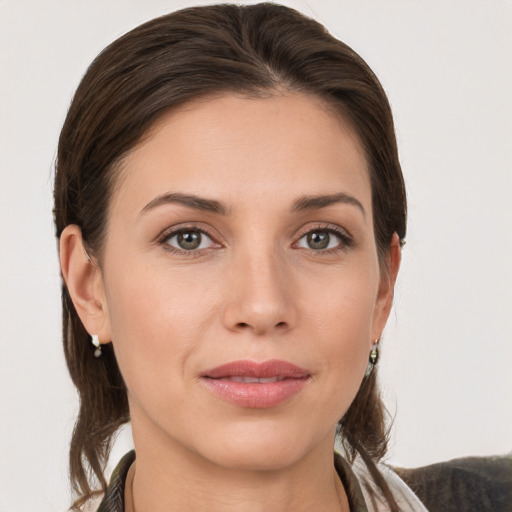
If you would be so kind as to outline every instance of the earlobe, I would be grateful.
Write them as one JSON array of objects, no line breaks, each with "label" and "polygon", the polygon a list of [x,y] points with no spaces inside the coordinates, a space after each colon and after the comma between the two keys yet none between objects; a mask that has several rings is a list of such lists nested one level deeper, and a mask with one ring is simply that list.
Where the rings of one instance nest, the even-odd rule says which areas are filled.
[{"label": "earlobe", "polygon": [[395,285],[401,260],[401,252],[400,241],[397,233],[395,232],[392,237],[388,253],[386,259],[386,267],[381,273],[380,281],[376,304],[375,316],[373,326],[372,339],[380,339],[391,310],[393,304],[394,290]]},{"label": "earlobe", "polygon": [[86,330],[91,334],[98,335],[102,341],[111,339],[107,310],[102,277],[98,264],[90,258],[84,246],[81,230],[77,225],[69,225],[63,231],[60,238],[60,262],[62,275],[76,310]]}]

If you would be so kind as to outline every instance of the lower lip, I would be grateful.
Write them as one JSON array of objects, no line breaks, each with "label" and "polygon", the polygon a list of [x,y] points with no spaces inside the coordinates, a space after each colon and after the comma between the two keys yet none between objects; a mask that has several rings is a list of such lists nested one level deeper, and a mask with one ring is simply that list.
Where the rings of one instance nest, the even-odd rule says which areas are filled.
[{"label": "lower lip", "polygon": [[299,378],[287,378],[283,380],[269,383],[243,383],[220,379],[202,378],[203,382],[207,388],[220,398],[228,402],[241,407],[261,409],[275,407],[281,404],[301,391],[308,381],[309,377],[303,377]]}]

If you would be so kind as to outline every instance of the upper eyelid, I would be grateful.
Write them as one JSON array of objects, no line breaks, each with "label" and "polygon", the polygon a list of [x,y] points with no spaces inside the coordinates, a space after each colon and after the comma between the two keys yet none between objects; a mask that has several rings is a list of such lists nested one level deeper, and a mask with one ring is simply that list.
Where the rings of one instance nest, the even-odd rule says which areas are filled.
[{"label": "upper eyelid", "polygon": [[[315,222],[313,223],[308,223],[300,228],[296,233],[292,245],[297,244],[299,240],[312,231],[317,230],[323,230],[331,232],[343,239],[352,241],[354,236],[346,229],[338,225],[328,222]],[[155,239],[157,243],[162,243],[183,231],[192,230],[198,231],[207,236],[216,244],[223,245],[219,240],[220,237],[215,235],[212,230],[205,227],[203,225],[199,226],[192,223],[184,223],[166,228],[159,233]]]},{"label": "upper eyelid", "polygon": [[182,232],[185,232],[196,231],[207,237],[216,243],[214,239],[209,233],[204,230],[195,228],[183,228],[185,229],[180,229],[173,231],[169,231],[168,235],[164,235],[164,240],[168,240],[173,238],[177,236]]},{"label": "upper eyelid", "polygon": [[[334,225],[330,223],[320,223],[315,226],[311,226],[301,232],[296,238],[292,245],[294,247],[302,249],[307,251],[310,250],[319,255],[322,254],[331,254],[345,248],[353,247],[355,244],[353,236],[345,229],[337,225]],[[340,247],[317,250],[297,247],[301,240],[307,235],[315,230],[320,231],[326,231],[335,235],[339,239]]]},{"label": "upper eyelid", "polygon": [[[189,258],[198,257],[208,251],[222,247],[222,246],[206,229],[195,226],[189,226],[177,227],[175,226],[162,231],[160,236],[156,240],[156,244],[161,247],[166,251]],[[209,238],[211,242],[211,246],[207,247],[187,250],[174,245],[168,242],[175,237],[182,231],[197,231]]]},{"label": "upper eyelid", "polygon": [[321,222],[317,223],[313,223],[313,225],[307,225],[306,227],[302,227],[299,231],[298,238],[299,239],[306,235],[312,231],[318,230],[322,230],[329,231],[344,237],[352,239],[353,237],[351,233],[346,229],[340,226],[330,223],[324,223]]},{"label": "upper eyelid", "polygon": [[215,243],[219,243],[215,235],[211,233],[211,231],[202,226],[200,227],[195,225],[187,224],[172,226],[166,228],[159,233],[155,239],[159,243],[163,242],[175,236],[179,233],[183,231],[198,231],[212,239]]}]

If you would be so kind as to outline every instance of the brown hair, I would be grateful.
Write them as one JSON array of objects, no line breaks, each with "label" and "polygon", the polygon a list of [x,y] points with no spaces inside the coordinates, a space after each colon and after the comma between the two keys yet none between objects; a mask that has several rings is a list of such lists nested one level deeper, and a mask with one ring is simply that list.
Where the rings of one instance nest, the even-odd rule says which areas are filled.
[{"label": "brown hair", "polygon": [[[398,157],[391,110],[381,85],[366,63],[348,46],[331,36],[322,25],[289,8],[274,4],[263,4],[240,6],[227,4],[185,9],[147,22],[119,38],[102,51],[88,69],[76,92],[60,135],[56,166],[54,197],[54,214],[57,238],[68,224],[80,226],[87,251],[100,261],[110,198],[115,184],[116,165],[162,115],[170,109],[199,97],[225,92],[258,95],[284,89],[314,95],[323,99],[351,122],[365,150],[370,169],[375,235],[380,261],[384,262],[394,231],[403,240],[406,228],[406,204],[404,184]],[[89,335],[80,321],[64,283],[62,289],[64,350],[71,377],[79,392],[80,408],[70,447],[70,476],[73,489],[79,496],[75,508],[91,497],[95,479],[105,491],[106,483],[103,471],[115,432],[130,419],[126,391],[111,345],[103,345],[103,356],[95,360]],[[375,371],[362,384],[356,397],[340,423],[339,434],[350,459],[360,454],[394,511],[396,503],[374,464],[385,455],[387,444],[385,410],[379,396]]]}]

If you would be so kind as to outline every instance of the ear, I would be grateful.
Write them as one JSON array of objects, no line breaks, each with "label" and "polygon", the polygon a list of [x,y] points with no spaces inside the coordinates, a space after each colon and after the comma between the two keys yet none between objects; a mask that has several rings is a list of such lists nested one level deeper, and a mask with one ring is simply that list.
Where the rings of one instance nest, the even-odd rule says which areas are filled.
[{"label": "ear", "polygon": [[380,339],[390,313],[393,304],[394,288],[401,260],[401,251],[399,238],[397,233],[395,232],[392,237],[388,253],[386,257],[385,266],[381,270],[380,280],[373,320],[371,345],[376,340]]},{"label": "ear", "polygon": [[97,262],[90,258],[84,246],[81,230],[77,225],[69,225],[63,231],[60,238],[60,257],[61,271],[69,293],[78,314],[86,330],[91,334],[97,334],[102,344],[111,341],[111,333],[102,273]]}]

